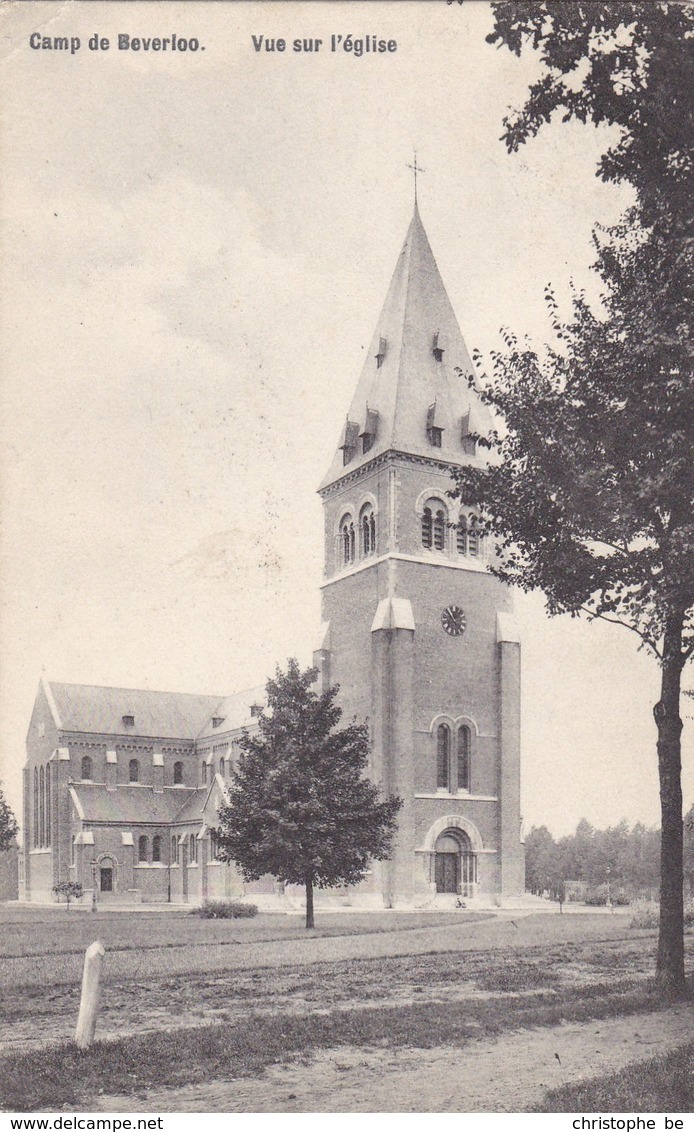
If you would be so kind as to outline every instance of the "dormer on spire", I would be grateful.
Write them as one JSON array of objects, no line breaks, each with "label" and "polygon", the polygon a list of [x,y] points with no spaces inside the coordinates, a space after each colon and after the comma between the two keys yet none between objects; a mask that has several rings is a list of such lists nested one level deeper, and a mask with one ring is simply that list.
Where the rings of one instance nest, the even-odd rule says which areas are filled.
[{"label": "dormer on spire", "polygon": [[343,439],[340,447],[343,453],[343,464],[346,465],[350,462],[356,452],[359,433],[359,423],[347,418],[344,431]]},{"label": "dormer on spire", "polygon": [[[470,459],[469,445],[462,442],[461,419],[472,410],[479,433],[491,431],[491,418],[476,390],[463,375],[475,372],[437,266],[416,205],[367,356],[335,457],[321,487],[337,483],[344,476],[347,463],[350,475],[364,463],[390,451],[426,459],[445,460],[452,465]],[[365,406],[378,405],[377,429],[371,416],[365,421]],[[434,418],[428,419],[428,411],[435,404]],[[431,448],[442,449],[435,456]]]},{"label": "dormer on spire", "polygon": [[372,448],[377,436],[378,428],[378,411],[374,409],[370,409],[367,403],[366,412],[366,417],[364,427],[359,435],[362,440],[362,454],[368,453]]},{"label": "dormer on spire", "polygon": [[442,443],[443,427],[441,410],[438,407],[438,402],[436,399],[433,404],[428,407],[426,421],[426,431],[429,442],[432,447],[442,448]]}]

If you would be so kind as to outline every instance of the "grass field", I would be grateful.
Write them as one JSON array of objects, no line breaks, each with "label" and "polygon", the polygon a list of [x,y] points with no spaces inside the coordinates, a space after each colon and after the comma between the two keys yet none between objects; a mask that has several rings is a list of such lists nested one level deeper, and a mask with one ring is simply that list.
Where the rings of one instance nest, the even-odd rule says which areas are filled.
[{"label": "grass field", "polygon": [[[110,952],[206,945],[212,943],[250,943],[303,939],[307,936],[303,915],[261,914],[251,919],[205,919],[187,913],[165,910],[158,912],[111,912],[94,915],[81,909],[71,911],[0,905],[0,960],[24,956],[37,956],[58,952],[65,954],[82,953],[97,935]],[[325,913],[317,915],[317,926],[310,938],[324,938],[398,931],[489,919],[491,914],[460,911],[448,914],[414,913]]]},{"label": "grass field", "polygon": [[672,1052],[637,1063],[619,1072],[548,1092],[542,1105],[535,1108],[536,1112],[585,1112],[589,1111],[635,1113],[651,1112],[688,1114],[694,1112],[694,1041]]},{"label": "grass field", "polygon": [[[4,909],[0,926],[0,978],[5,988],[0,1006],[0,1039],[6,1052],[0,1063],[4,1108],[26,1111],[84,1103],[103,1091],[137,1091],[184,1085],[200,1077],[259,1075],[268,1067],[345,1045],[397,1049],[484,1041],[524,1027],[553,1027],[564,1021],[605,1018],[659,1008],[650,986],[656,934],[630,930],[626,917],[538,915],[499,918],[472,914],[321,914],[317,931],[307,934],[299,917],[259,916],[253,920],[216,922],[170,912],[88,914],[26,908]],[[98,935],[107,950],[98,1042],[89,1055],[80,1055],[70,1041],[76,1019],[83,950]],[[37,1037],[57,1044],[39,1054],[34,1048]]]}]

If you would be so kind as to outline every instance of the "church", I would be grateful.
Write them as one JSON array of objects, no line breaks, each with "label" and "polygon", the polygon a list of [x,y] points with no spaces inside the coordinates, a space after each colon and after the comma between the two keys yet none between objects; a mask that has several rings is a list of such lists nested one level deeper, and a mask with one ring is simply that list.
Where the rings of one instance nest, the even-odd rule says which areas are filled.
[{"label": "church", "polygon": [[[474,510],[450,499],[451,467],[483,463],[475,439],[493,424],[475,389],[473,368],[415,202],[413,215],[332,462],[319,488],[324,510],[325,563],[320,634],[314,658],[322,688],[337,682],[345,718],[368,722],[371,739],[370,777],[403,800],[391,859],[375,863],[359,887],[324,895],[335,904],[394,908],[447,906],[459,900],[494,904],[524,892],[524,864],[520,811],[520,643],[509,589],[485,569],[492,549],[476,530]],[[193,904],[208,899],[244,899],[269,907],[296,904],[302,896],[267,877],[248,885],[233,865],[219,861],[215,843],[217,815],[238,755],[240,736],[253,728],[265,701],[263,688],[230,696],[205,696],[64,684],[41,679],[27,739],[20,894],[24,900],[48,901],[55,884],[73,879],[104,902]]]}]

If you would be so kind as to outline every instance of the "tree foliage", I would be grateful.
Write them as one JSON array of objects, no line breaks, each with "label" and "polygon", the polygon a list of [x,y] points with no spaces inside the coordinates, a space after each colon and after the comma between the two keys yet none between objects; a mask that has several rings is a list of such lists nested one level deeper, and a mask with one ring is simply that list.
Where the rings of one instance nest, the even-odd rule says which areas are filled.
[{"label": "tree foliage", "polygon": [[692,136],[694,121],[694,67],[691,46],[694,19],[691,5],[654,0],[635,2],[580,0],[546,0],[542,2],[494,2],[495,25],[488,41],[505,46],[517,55],[528,48],[536,50],[543,72],[531,86],[525,105],[504,119],[504,141],[513,152],[561,112],[563,118],[617,127],[616,135],[601,158],[597,172],[604,181],[628,182],[636,188],[646,227],[658,218],[664,200],[672,223],[688,227],[692,195]]},{"label": "tree foliage", "polygon": [[485,439],[500,458],[483,473],[469,466],[456,473],[459,494],[480,507],[483,529],[496,537],[500,556],[493,569],[504,579],[525,589],[543,589],[550,613],[585,613],[626,624],[661,661],[668,618],[681,624],[676,659],[681,668],[694,651],[694,513],[694,377],[686,324],[665,344],[656,341],[657,296],[645,296],[651,260],[657,255],[650,238],[632,230],[628,222],[609,232],[610,243],[599,247],[598,269],[606,286],[604,313],[594,313],[582,295],[576,295],[570,320],[562,322],[551,291],[547,299],[556,340],[541,353],[506,333],[507,352],[494,352],[483,398],[503,417],[506,429]]},{"label": "tree foliage", "polygon": [[378,787],[363,776],[368,766],[369,748],[367,727],[356,723],[339,729],[342,712],[335,702],[338,689],[335,685],[319,695],[314,689],[317,669],[300,670],[296,661],[290,659],[286,673],[277,668],[276,677],[267,682],[267,707],[259,717],[258,733],[242,737],[240,762],[228,792],[228,803],[220,812],[219,844],[226,859],[235,861],[249,882],[267,873],[286,883],[305,885],[307,897],[307,927],[313,927],[313,889],[354,885],[364,878],[371,860],[385,859],[389,854],[401,801],[395,797],[383,798]]},{"label": "tree foliage", "polygon": [[556,898],[566,881],[580,881],[592,890],[604,885],[609,878],[615,892],[622,890],[630,898],[648,894],[658,886],[660,832],[637,823],[630,829],[626,820],[604,830],[597,830],[583,818],[572,835],[555,840],[546,827],[533,827],[525,840],[527,889],[536,894],[549,893]]},{"label": "tree foliage", "polygon": [[499,554],[493,572],[526,590],[543,590],[550,613],[585,614],[626,625],[658,659],[662,667],[661,694],[655,709],[662,817],[660,930],[657,973],[660,984],[670,992],[684,992],[681,753],[679,705],[682,669],[694,650],[694,374],[691,327],[694,244],[690,202],[694,194],[691,140],[694,90],[691,48],[694,20],[692,6],[669,3],[494,3],[495,27],[488,39],[519,54],[527,47],[538,52],[543,68],[523,107],[505,119],[505,144],[513,151],[562,111],[565,118],[613,126],[597,174],[606,180],[631,183],[636,203],[618,226],[596,230],[597,270],[604,287],[602,310],[592,310],[583,293],[575,294],[569,316],[560,315],[551,287],[546,295],[554,337],[542,352],[505,332],[505,350],[493,353],[484,398],[496,411],[505,428],[483,439],[496,453],[487,470],[469,467],[456,472],[456,494],[479,508],[481,528],[495,536]]},{"label": "tree foliage", "polygon": [[19,828],[13,812],[8,803],[5,796],[4,791],[0,785],[0,851],[4,851],[10,848],[13,843],[18,833]]}]

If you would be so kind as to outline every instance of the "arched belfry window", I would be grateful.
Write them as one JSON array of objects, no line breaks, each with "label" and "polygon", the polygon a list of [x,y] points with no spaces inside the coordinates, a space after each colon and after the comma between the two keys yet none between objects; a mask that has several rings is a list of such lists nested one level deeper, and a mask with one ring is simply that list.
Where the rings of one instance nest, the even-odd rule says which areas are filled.
[{"label": "arched belfry window", "polygon": [[471,788],[471,731],[469,725],[461,725],[458,730],[457,757],[457,790],[470,792]]},{"label": "arched belfry window", "polygon": [[82,757],[81,764],[81,779],[86,780],[91,780],[93,776],[93,763],[91,757],[87,755]]},{"label": "arched belfry window", "polygon": [[461,514],[459,520],[456,535],[456,540],[457,552],[462,555],[467,555],[467,543],[468,533],[467,518],[465,514]]},{"label": "arched belfry window", "polygon": [[131,783],[135,783],[139,782],[139,775],[140,769],[138,759],[131,759],[129,762],[129,780]]},{"label": "arched belfry window", "polygon": [[480,557],[481,539],[477,524],[477,519],[475,515],[461,512],[457,528],[456,543],[458,553],[472,557]]},{"label": "arched belfry window", "polygon": [[340,526],[340,543],[341,561],[343,565],[349,565],[355,561],[356,553],[356,535],[353,518],[351,514],[346,514],[341,521]]},{"label": "arched belfry window", "polygon": [[174,785],[178,785],[183,784],[183,762],[179,761],[175,761],[173,768],[173,779]]},{"label": "arched belfry window", "polygon": [[372,505],[368,503],[362,507],[360,514],[360,538],[361,552],[362,556],[367,556],[376,552],[376,522]]},{"label": "arched belfry window", "polygon": [[154,835],[152,843],[152,862],[161,862],[161,837],[158,835]]},{"label": "arched belfry window", "polygon": [[447,510],[443,502],[434,498],[427,500],[422,514],[421,529],[422,544],[424,548],[442,551],[446,546]]},{"label": "arched belfry window", "polygon": [[148,839],[145,835],[141,835],[138,839],[138,863],[147,863],[148,859]]},{"label": "arched belfry window", "polygon": [[189,863],[197,863],[197,843],[196,836],[193,832],[189,836]]},{"label": "arched belfry window", "polygon": [[178,853],[178,849],[179,845],[177,836],[173,835],[171,839],[171,855],[170,853],[171,864],[174,865],[178,864],[179,858]]},{"label": "arched belfry window", "polygon": [[450,729],[448,725],[441,723],[437,729],[437,788],[448,789],[450,782]]},{"label": "arched belfry window", "polygon": [[468,543],[468,555],[471,557],[478,557],[480,552],[480,536],[475,521],[474,516],[472,516],[470,522],[467,541]]}]

